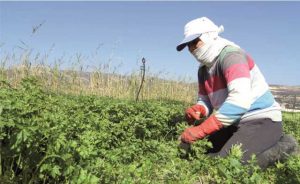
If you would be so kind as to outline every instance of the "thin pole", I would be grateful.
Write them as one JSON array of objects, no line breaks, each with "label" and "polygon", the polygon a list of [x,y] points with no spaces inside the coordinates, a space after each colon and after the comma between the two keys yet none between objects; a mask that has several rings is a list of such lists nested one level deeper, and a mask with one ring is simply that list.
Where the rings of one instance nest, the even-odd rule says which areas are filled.
[{"label": "thin pole", "polygon": [[144,81],[145,75],[145,65],[146,61],[144,57],[142,59],[142,67],[141,65],[142,77],[141,82],[136,98],[136,103],[138,101],[139,95],[141,91]]}]

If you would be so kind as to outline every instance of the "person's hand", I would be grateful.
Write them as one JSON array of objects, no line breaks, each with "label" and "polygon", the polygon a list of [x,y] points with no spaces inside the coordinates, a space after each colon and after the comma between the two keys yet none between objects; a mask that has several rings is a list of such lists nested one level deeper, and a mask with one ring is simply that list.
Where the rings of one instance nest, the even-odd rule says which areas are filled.
[{"label": "person's hand", "polygon": [[186,109],[185,114],[185,118],[189,125],[193,125],[196,120],[200,120],[200,118],[204,117],[206,114],[206,110],[204,106],[202,105],[197,104],[195,105],[194,105]]},{"label": "person's hand", "polygon": [[216,115],[212,115],[201,124],[197,126],[190,127],[185,129],[183,133],[181,134],[180,138],[182,142],[191,144],[192,143],[200,139],[202,139],[206,136],[211,134],[219,130],[223,127],[223,124],[214,116]]}]

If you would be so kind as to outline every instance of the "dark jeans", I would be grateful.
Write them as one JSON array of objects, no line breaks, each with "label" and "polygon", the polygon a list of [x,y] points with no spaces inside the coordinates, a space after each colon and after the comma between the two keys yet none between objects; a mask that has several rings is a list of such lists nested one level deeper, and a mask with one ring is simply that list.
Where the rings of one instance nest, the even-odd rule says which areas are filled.
[{"label": "dark jeans", "polygon": [[243,162],[249,160],[252,154],[258,154],[266,150],[276,144],[282,135],[282,122],[274,122],[270,119],[258,119],[260,120],[255,120],[244,122],[224,128],[217,132],[213,134],[207,138],[213,143],[213,148],[209,149],[207,153],[212,156],[218,156],[225,157],[229,152],[231,147],[236,144],[242,144],[242,150],[244,151]]}]

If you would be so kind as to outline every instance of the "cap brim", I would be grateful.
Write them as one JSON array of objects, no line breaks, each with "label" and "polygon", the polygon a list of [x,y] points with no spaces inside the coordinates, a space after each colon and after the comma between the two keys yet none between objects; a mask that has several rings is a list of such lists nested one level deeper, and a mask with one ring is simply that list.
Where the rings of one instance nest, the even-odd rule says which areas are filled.
[{"label": "cap brim", "polygon": [[177,51],[180,51],[184,49],[188,43],[201,36],[201,34],[197,34],[195,35],[191,35],[183,39],[183,41],[176,47]]}]

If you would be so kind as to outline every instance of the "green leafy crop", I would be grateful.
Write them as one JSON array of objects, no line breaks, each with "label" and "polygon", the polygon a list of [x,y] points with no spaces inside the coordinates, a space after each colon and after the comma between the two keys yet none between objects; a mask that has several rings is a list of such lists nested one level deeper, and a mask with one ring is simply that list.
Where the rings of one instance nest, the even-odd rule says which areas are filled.
[{"label": "green leafy crop", "polygon": [[[183,129],[187,127],[183,115],[186,104],[174,101],[145,101],[137,103],[133,101],[104,98],[93,96],[74,96],[44,92],[35,78],[27,78],[22,81],[22,85],[16,89],[12,88],[7,81],[0,81],[0,183],[150,183],[268,183],[284,182],[295,183],[300,182],[299,172],[300,168],[299,157],[290,157],[286,163],[278,163],[276,166],[263,171],[255,164],[255,156],[249,165],[244,165],[239,161],[243,153],[238,146],[234,147],[227,158],[211,158],[204,154],[210,144],[207,140],[199,141],[191,146],[189,152],[184,152],[178,148],[178,138]],[[299,122],[292,121],[300,117],[293,114],[285,114],[285,131],[296,136],[299,142]]]}]

